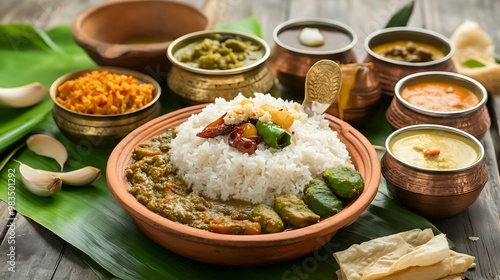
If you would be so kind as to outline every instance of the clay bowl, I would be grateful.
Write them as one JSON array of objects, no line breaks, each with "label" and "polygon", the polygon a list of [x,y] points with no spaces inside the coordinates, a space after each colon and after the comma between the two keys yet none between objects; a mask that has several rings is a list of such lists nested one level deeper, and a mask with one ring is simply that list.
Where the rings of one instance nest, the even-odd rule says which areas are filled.
[{"label": "clay bowl", "polygon": [[[50,88],[50,96],[54,104],[52,111],[53,118],[56,124],[63,134],[73,141],[81,145],[89,147],[106,148],[113,147],[124,137],[133,130],[147,122],[161,115],[161,105],[159,101],[161,94],[161,87],[153,78],[145,74],[126,69],[113,67],[100,67],[82,70],[66,74],[60,77],[53,82]],[[134,77],[141,83],[149,83],[154,86],[153,99],[149,104],[135,111],[128,113],[112,115],[95,115],[76,112],[64,107],[57,102],[56,98],[59,86],[66,81],[76,79],[86,73],[93,71],[93,70],[106,71],[110,73],[121,74]]]},{"label": "clay bowl", "polygon": [[[401,78],[414,73],[426,71],[446,71],[455,72],[455,68],[451,59],[454,53],[455,49],[453,45],[448,38],[438,33],[425,29],[410,27],[395,27],[383,29],[372,33],[364,40],[364,45],[367,55],[364,62],[373,62],[380,82],[382,93],[390,96],[394,95],[394,86]],[[426,44],[436,48],[443,53],[443,57],[432,61],[424,62],[409,62],[392,59],[376,53],[373,48],[386,43],[396,42],[394,41],[411,41],[417,43]]]},{"label": "clay bowl", "polygon": [[[266,42],[256,36],[239,32],[229,31],[198,31],[179,37],[170,44],[166,52],[168,59],[172,64],[172,68],[167,77],[167,83],[170,90],[186,104],[193,105],[213,102],[218,97],[224,98],[230,100],[237,96],[240,92],[247,97],[252,97],[254,92],[270,93],[274,86],[274,77],[266,64],[270,54],[270,47]],[[218,36],[230,36],[248,42],[255,46],[259,46],[259,50],[261,57],[250,64],[238,68],[219,70],[221,69],[203,69],[181,61],[177,58],[178,52],[182,52],[184,48],[202,41],[206,38],[214,39]]]},{"label": "clay bowl", "polygon": [[198,105],[185,108],[162,116],[147,123],[134,131],[122,140],[115,148],[110,155],[107,166],[107,181],[111,192],[145,234],[160,245],[182,256],[202,262],[219,265],[240,266],[257,266],[277,263],[293,259],[307,254],[322,246],[332,238],[338,230],[354,221],[370,204],[377,192],[380,179],[380,164],[376,153],[369,142],[363,135],[346,123],[330,115],[325,116],[330,122],[330,128],[338,131],[340,140],[346,145],[356,169],[361,173],[365,181],[365,188],[363,192],[357,199],[338,214],[313,225],[299,229],[273,234],[249,235],[242,236],[219,234],[190,227],[167,219],[150,211],[140,203],[128,192],[129,186],[124,173],[125,169],[131,162],[131,155],[133,150],[138,144],[163,132],[168,128],[178,126],[193,114],[198,114],[205,105]]},{"label": "clay bowl", "polygon": [[209,23],[208,19],[202,12],[191,5],[176,1],[148,0],[125,0],[108,2],[94,6],[83,12],[76,17],[72,25],[72,34],[76,43],[85,50],[88,55],[100,66],[113,66],[127,68],[147,74],[158,80],[164,80],[171,66],[164,54],[171,41],[187,33],[206,29]]},{"label": "clay bowl", "polygon": [[[456,215],[464,211],[477,199],[488,179],[488,175],[485,164],[483,161],[484,149],[480,142],[473,136],[461,130],[447,126],[426,124],[410,126],[393,132],[387,139],[385,145],[387,151],[381,159],[382,174],[387,181],[387,188],[394,198],[412,210],[426,218],[444,218]],[[435,135],[446,137],[450,136],[455,137],[461,142],[465,143],[473,150],[476,156],[473,160],[461,167],[445,169],[437,169],[433,167],[423,167],[407,159],[400,158],[401,154],[395,155],[394,143],[411,134],[416,135],[429,132]]]},{"label": "clay bowl", "polygon": [[[457,128],[469,133],[480,140],[489,129],[491,121],[486,104],[488,96],[486,89],[478,82],[471,78],[457,73],[437,71],[416,73],[405,77],[398,82],[395,87],[395,95],[391,103],[386,112],[386,118],[393,130],[416,124],[436,124],[449,126]],[[479,102],[471,108],[448,112],[432,110],[423,108],[410,103],[402,97],[401,93],[405,88],[413,85],[428,82],[436,82],[449,84],[461,87],[470,91],[478,97]]]},{"label": "clay bowl", "polygon": [[[318,61],[323,59],[327,59],[335,61],[339,63],[355,63],[357,60],[353,48],[357,42],[357,36],[353,29],[347,25],[340,22],[327,19],[315,18],[299,18],[283,22],[274,29],[273,34],[273,40],[275,44],[272,49],[268,63],[273,73],[284,87],[291,91],[293,95],[303,97],[306,74],[311,66]],[[302,45],[298,39],[298,34],[304,27],[317,28],[321,31],[325,38],[325,44],[320,47],[309,47]]]}]

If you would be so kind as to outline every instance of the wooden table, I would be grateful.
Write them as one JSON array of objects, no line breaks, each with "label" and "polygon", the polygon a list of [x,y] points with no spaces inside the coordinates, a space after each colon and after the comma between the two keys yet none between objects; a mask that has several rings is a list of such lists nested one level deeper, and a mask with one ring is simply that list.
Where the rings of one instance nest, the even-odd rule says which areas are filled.
[{"label": "wooden table", "polygon": [[[492,120],[491,128],[482,141],[486,152],[485,160],[489,174],[489,180],[479,198],[467,211],[451,218],[430,221],[456,244],[455,250],[476,256],[478,267],[467,274],[475,280],[500,279],[500,185],[498,164],[500,144],[498,124],[500,119],[500,96],[491,95],[488,104]],[[334,19],[350,25],[356,32],[359,38],[355,51],[361,61],[364,57],[363,41],[368,34],[384,27],[391,15],[408,1],[377,0],[269,0],[252,1],[242,0],[219,0],[216,4],[216,11],[212,16],[215,23],[224,23],[234,21],[253,14],[258,18],[263,30],[265,39],[272,47],[272,32],[277,25],[288,19],[303,17],[318,17]],[[0,248],[0,279],[98,279],[97,275],[72,251],[71,246],[52,233],[36,223],[18,214],[15,217],[16,234],[19,241],[16,248],[17,252],[16,274],[6,270],[6,256],[8,252],[8,243],[7,224],[9,217],[6,204],[0,201],[0,234],[2,241]],[[500,49],[500,0],[417,0],[409,25],[433,30],[449,37],[460,24],[466,20],[477,21],[493,39],[496,46]],[[45,0],[2,0],[0,7],[0,23],[23,22],[46,28],[62,24],[70,24],[73,18],[83,9],[103,1],[91,0],[77,2]],[[202,0],[187,1],[200,8],[205,4]],[[478,237],[478,241],[473,241],[470,237]]]}]

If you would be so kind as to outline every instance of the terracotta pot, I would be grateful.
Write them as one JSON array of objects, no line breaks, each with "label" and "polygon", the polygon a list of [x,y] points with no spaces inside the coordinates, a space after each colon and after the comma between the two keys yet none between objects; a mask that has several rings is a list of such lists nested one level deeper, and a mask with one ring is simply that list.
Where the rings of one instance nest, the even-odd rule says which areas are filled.
[{"label": "terracotta pot", "polygon": [[[490,128],[491,121],[486,104],[488,96],[486,89],[478,82],[473,79],[457,73],[437,71],[416,73],[405,77],[398,82],[395,87],[395,95],[391,103],[386,112],[386,118],[393,130],[416,124],[435,124],[444,125],[457,128],[469,133],[480,140]],[[434,82],[448,83],[465,88],[478,96],[479,101],[476,105],[468,109],[450,112],[434,111],[420,108],[406,101],[401,95],[401,91],[406,87],[413,84],[421,82]]]},{"label": "terracotta pot", "polygon": [[330,115],[326,116],[330,123],[330,127],[338,132],[339,139],[345,144],[355,166],[362,175],[365,181],[365,187],[361,195],[339,213],[316,224],[302,228],[278,233],[254,235],[235,235],[219,234],[187,226],[167,219],[149,210],[135,199],[128,191],[129,185],[124,174],[126,167],[132,162],[131,153],[138,144],[182,123],[193,114],[199,113],[206,105],[199,105],[182,109],[162,116],[145,124],[131,133],[116,146],[109,158],[106,171],[108,185],[115,198],[125,209],[134,220],[138,226],[147,236],[160,245],[176,253],[191,259],[211,264],[235,266],[256,266],[277,263],[293,259],[307,254],[322,246],[332,238],[338,230],[354,221],[370,204],[377,192],[380,180],[380,165],[378,157],[374,149],[366,138],[348,124]]},{"label": "terracotta pot", "polygon": [[[413,125],[394,132],[387,138],[385,146],[387,151],[381,159],[382,174],[387,181],[388,190],[397,200],[412,210],[426,218],[444,218],[456,215],[464,211],[477,199],[488,179],[488,175],[484,161],[484,149],[480,142],[473,136],[458,129],[439,125]],[[450,132],[468,139],[477,148],[478,154],[477,160],[472,164],[464,168],[452,169],[429,169],[416,167],[397,158],[391,151],[391,146],[394,139],[403,134],[410,131],[416,131],[430,129],[439,132]]]},{"label": "terracotta pot", "polygon": [[113,1],[94,6],[78,15],[72,24],[72,34],[76,43],[84,49],[87,53],[98,65],[122,67],[148,74],[158,80],[164,80],[171,66],[165,55],[167,48],[171,41],[185,34],[196,31],[203,30],[209,27],[209,22],[204,13],[191,5],[176,1],[150,0],[126,0],[124,1]]},{"label": "terracotta pot", "polygon": [[[364,62],[370,62],[374,63],[376,72],[381,85],[382,93],[390,96],[394,95],[394,87],[401,78],[414,73],[428,71],[444,71],[455,72],[455,68],[451,58],[453,56],[455,49],[449,39],[438,33],[425,29],[410,27],[394,27],[384,29],[371,33],[365,40],[364,45],[367,55]],[[410,41],[428,44],[437,48],[443,52],[444,56],[440,59],[427,62],[407,62],[391,59],[375,53],[372,48],[381,44],[393,42],[398,40],[404,41],[408,40]]]}]

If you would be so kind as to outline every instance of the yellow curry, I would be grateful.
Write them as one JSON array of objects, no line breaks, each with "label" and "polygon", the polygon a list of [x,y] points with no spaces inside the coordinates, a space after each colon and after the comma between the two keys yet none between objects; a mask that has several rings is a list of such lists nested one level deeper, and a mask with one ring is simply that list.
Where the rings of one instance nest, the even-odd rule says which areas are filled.
[{"label": "yellow curry", "polygon": [[429,169],[447,170],[463,168],[470,166],[478,160],[479,156],[479,150],[476,144],[472,140],[460,135],[446,131],[427,129],[409,131],[403,132],[393,138],[389,146],[389,148],[394,156],[401,161],[412,166]]}]

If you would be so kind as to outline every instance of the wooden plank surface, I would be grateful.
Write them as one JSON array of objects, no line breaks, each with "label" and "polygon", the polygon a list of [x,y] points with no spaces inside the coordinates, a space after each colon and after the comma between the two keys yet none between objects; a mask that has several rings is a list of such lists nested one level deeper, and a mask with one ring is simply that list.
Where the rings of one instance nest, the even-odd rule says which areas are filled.
[{"label": "wooden plank surface", "polygon": [[[217,13],[213,15],[215,22],[225,23],[240,19],[253,14],[257,17],[262,27],[265,40],[273,46],[272,34],[275,27],[283,21],[294,18],[315,17],[327,18],[340,21],[349,25],[355,30],[359,38],[355,50],[359,60],[363,59],[366,54],[363,47],[364,40],[368,34],[382,28],[393,13],[409,1],[379,0],[264,0],[257,1],[239,0],[220,0],[216,3]],[[455,250],[477,256],[478,268],[467,274],[477,280],[488,279],[500,279],[500,210],[498,204],[500,200],[500,185],[498,159],[500,143],[498,129],[500,113],[500,96],[492,95],[489,103],[493,122],[491,130],[482,141],[486,152],[485,160],[489,174],[489,181],[477,201],[465,212],[451,218],[431,221],[456,244]],[[99,279],[72,251],[69,245],[49,231],[21,215],[15,215],[18,260],[16,265],[19,269],[15,274],[9,273],[3,268],[0,272],[0,279]],[[478,21],[492,38],[496,46],[500,46],[500,0],[417,0],[409,25],[428,28],[449,37],[464,20]],[[2,0],[0,7],[0,23],[15,22],[25,22],[44,28],[49,28],[61,24],[69,24],[76,15],[86,8],[105,1],[101,0],[69,1],[37,0]],[[0,263],[5,264],[8,259],[8,227],[9,217],[6,204],[0,201],[0,236],[2,240],[0,247]],[[202,0],[186,1],[200,8],[205,4]],[[478,241],[472,241],[469,237],[479,237]]]}]

